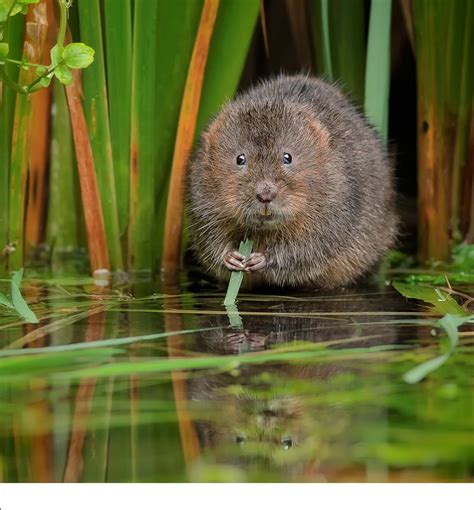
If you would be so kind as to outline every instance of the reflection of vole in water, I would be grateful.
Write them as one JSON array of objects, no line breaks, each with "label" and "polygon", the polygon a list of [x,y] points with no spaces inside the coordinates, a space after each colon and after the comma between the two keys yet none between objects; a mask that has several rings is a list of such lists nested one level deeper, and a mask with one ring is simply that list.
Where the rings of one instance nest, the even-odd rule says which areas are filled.
[{"label": "reflection of vole in water", "polygon": [[[355,382],[380,362],[379,358],[345,358],[343,354],[340,360],[312,362],[293,365],[284,363],[260,366],[242,365],[238,374],[212,374],[191,378],[188,382],[189,397],[194,409],[205,417],[195,422],[204,452],[216,462],[258,470],[263,468],[299,478],[312,464],[341,453],[354,438],[346,432],[353,419],[339,402],[325,402],[320,388],[332,388],[338,394],[338,379],[353,378]],[[383,316],[382,302],[391,312],[404,309],[404,300],[396,293],[369,293],[363,295],[348,290],[313,300],[271,300],[267,315],[242,315],[243,330],[227,328],[228,320],[226,316],[202,317],[199,327],[223,326],[221,329],[196,333],[193,349],[206,353],[233,354],[276,348],[291,348],[297,342],[331,342],[325,353],[336,357],[341,349],[386,345],[396,343],[398,338],[397,330],[386,321],[392,317]],[[241,311],[249,312],[253,311],[252,302],[244,302]],[[406,333],[409,338],[412,333],[410,328]]]},{"label": "reflection of vole in water", "polygon": [[[396,233],[392,171],[384,148],[373,128],[335,86],[313,78],[298,76],[276,78],[253,88],[225,106],[203,134],[190,166],[188,181],[188,206],[191,222],[190,232],[193,248],[199,260],[210,273],[223,281],[229,278],[229,269],[254,273],[250,282],[281,286],[334,287],[351,283],[371,268],[393,243]],[[254,253],[245,258],[236,251],[241,240],[247,236],[254,241]]]}]

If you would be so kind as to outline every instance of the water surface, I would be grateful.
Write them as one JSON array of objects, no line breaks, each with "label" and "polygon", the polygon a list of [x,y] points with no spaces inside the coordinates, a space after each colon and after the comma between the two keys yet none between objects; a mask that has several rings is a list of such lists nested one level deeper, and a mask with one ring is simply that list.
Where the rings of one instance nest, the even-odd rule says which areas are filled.
[{"label": "water surface", "polygon": [[435,321],[439,318],[429,305],[402,297],[390,286],[358,288],[336,292],[241,294],[238,312],[229,316],[222,305],[223,291],[195,279],[191,284],[183,277],[181,285],[139,284],[118,289],[98,289],[88,282],[71,280],[29,281],[24,292],[41,321],[38,326],[25,325],[19,320],[2,315],[0,321],[0,479],[5,482],[58,482],[63,481],[106,482],[262,481],[472,481],[474,469],[473,325],[462,325],[458,347],[445,364],[415,385],[405,383],[402,375],[415,366],[437,356],[445,340]]}]

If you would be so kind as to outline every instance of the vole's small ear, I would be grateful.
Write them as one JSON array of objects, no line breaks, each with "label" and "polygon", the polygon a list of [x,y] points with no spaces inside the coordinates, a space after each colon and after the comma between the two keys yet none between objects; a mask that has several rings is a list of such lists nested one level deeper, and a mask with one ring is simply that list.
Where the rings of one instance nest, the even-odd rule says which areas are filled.
[{"label": "vole's small ear", "polygon": [[314,137],[318,145],[319,146],[324,148],[329,147],[331,139],[329,132],[325,126],[315,118],[309,118],[309,126]]},{"label": "vole's small ear", "polygon": [[208,153],[211,149],[215,145],[219,131],[221,131],[223,126],[223,122],[222,113],[220,115],[213,119],[209,124],[203,133],[203,144],[205,152]]}]

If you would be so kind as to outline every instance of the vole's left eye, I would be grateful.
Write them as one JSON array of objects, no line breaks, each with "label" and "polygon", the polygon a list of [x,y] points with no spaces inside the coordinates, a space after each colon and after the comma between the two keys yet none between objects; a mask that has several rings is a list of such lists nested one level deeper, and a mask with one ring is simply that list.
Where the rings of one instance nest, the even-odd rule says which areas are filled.
[{"label": "vole's left eye", "polygon": [[292,158],[291,154],[287,153],[284,153],[283,156],[283,162],[286,166],[287,165],[291,164],[292,160]]},{"label": "vole's left eye", "polygon": [[291,438],[290,437],[286,437],[281,440],[281,443],[283,447],[283,449],[287,450],[291,448],[293,444],[293,442]]}]

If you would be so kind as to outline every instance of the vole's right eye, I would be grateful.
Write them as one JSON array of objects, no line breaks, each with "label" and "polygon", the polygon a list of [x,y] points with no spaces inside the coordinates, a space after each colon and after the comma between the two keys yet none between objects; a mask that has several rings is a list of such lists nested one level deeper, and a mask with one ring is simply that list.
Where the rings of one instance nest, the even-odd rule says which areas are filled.
[{"label": "vole's right eye", "polygon": [[239,435],[236,436],[235,440],[237,444],[242,445],[243,445],[245,441],[245,437],[244,436],[239,434]]},{"label": "vole's right eye", "polygon": [[244,166],[246,163],[246,159],[245,154],[241,154],[237,156],[236,161],[237,165],[240,166]]}]

